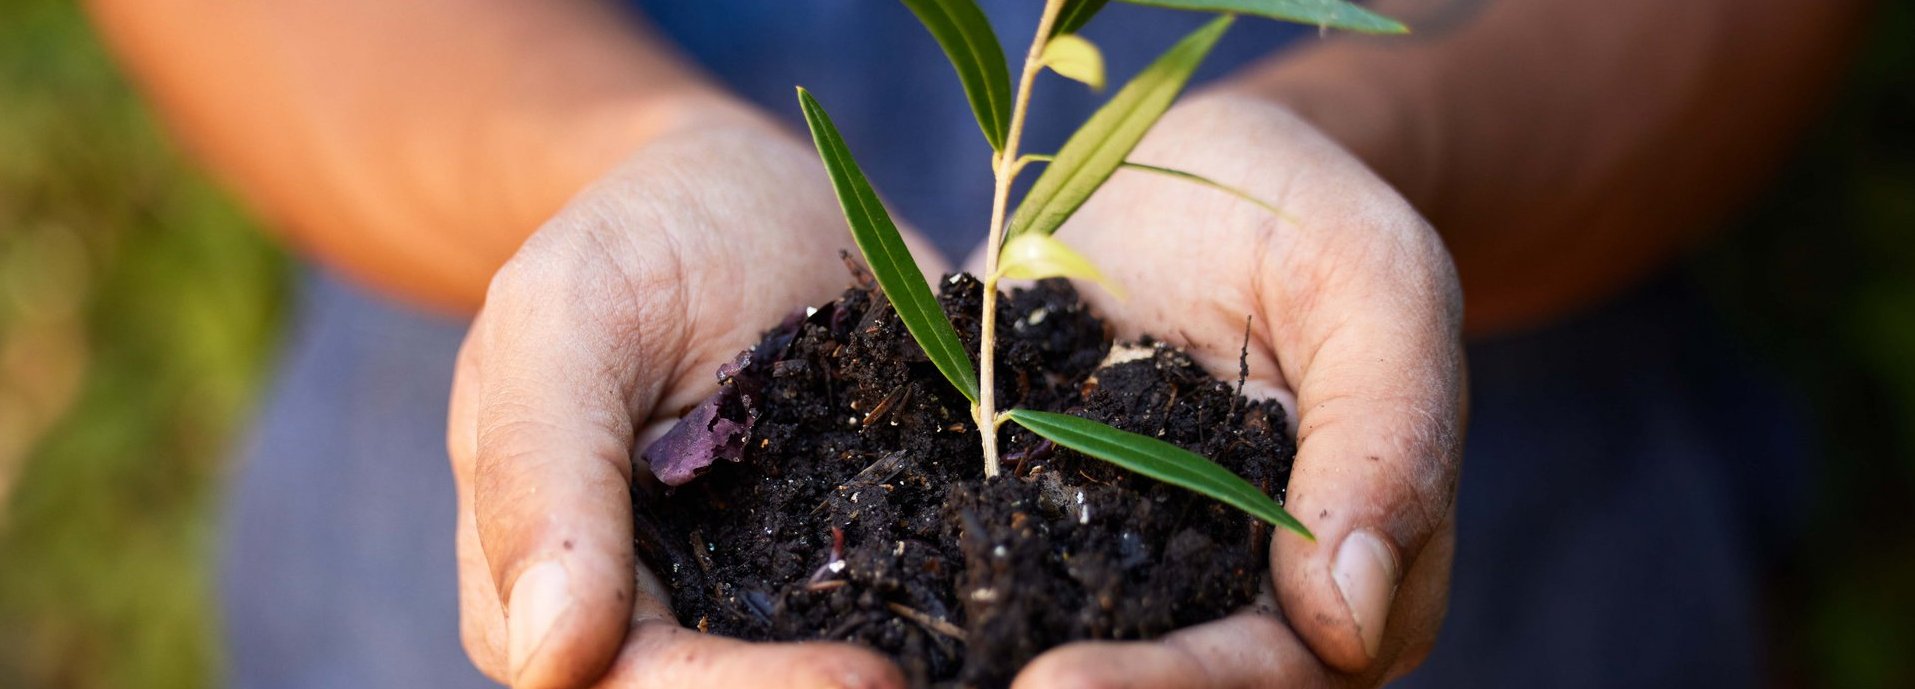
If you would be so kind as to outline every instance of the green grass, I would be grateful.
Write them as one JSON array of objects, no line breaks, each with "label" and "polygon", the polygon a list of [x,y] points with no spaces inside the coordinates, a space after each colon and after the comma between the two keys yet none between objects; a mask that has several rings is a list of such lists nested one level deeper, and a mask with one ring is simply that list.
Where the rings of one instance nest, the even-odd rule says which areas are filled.
[{"label": "green grass", "polygon": [[260,382],[285,300],[288,263],[226,199],[181,160],[112,67],[71,2],[14,0],[0,4],[0,289],[0,488],[0,560],[0,687],[200,687],[216,685],[217,654],[209,593],[214,500],[234,430]]},{"label": "green grass", "polygon": [[[183,163],[102,53],[75,7],[63,0],[0,1],[0,688],[214,687],[219,659],[210,592],[215,506],[234,436],[259,389],[286,299],[290,264],[219,191]],[[1915,687],[1915,661],[1905,646],[1915,633],[1915,528],[1906,514],[1915,497],[1915,143],[1915,31],[1915,6],[1880,2],[1883,15],[1840,109],[1816,131],[1793,169],[1733,236],[1702,258],[1706,282],[1742,329],[1799,383],[1824,430],[1830,459],[1825,493],[1800,555],[1783,567],[1774,597],[1781,635],[1775,656],[1790,679],[1810,687]]]}]

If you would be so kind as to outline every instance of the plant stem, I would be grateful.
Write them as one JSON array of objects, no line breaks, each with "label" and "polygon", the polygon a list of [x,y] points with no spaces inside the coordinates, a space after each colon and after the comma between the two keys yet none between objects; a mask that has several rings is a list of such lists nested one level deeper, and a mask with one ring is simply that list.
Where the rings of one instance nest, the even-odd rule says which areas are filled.
[{"label": "plant stem", "polygon": [[1018,151],[1034,80],[1041,67],[1041,57],[1064,0],[1047,0],[1034,38],[1023,63],[1003,149],[994,158],[995,185],[986,252],[985,276],[981,318],[980,345],[979,396],[975,420],[981,433],[986,478],[999,474],[999,458],[997,438],[998,418],[995,391],[995,357],[997,288],[999,255],[1002,245],[1009,194],[1019,166]]}]

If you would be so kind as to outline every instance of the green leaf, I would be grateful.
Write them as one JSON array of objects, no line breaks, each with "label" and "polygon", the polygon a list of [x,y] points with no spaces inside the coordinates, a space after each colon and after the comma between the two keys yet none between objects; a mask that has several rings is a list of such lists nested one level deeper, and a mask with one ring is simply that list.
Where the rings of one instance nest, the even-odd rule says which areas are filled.
[{"label": "green leaf", "polygon": [[1014,409],[1006,413],[1011,420],[1039,435],[1065,447],[1118,465],[1130,471],[1206,495],[1280,527],[1289,529],[1311,540],[1316,540],[1311,532],[1277,503],[1253,485],[1208,459],[1161,440],[1117,429],[1104,424],[1075,416],[1022,409]]},{"label": "green leaf", "polygon": [[1011,79],[1003,51],[986,16],[973,0],[901,0],[932,34],[954,67],[981,129],[993,150],[1002,151],[1007,137],[1013,101]]},{"label": "green leaf", "polygon": [[1183,89],[1191,75],[1233,20],[1227,15],[1215,19],[1178,42],[1132,80],[1070,137],[1041,177],[1033,185],[1014,214],[1006,237],[1015,237],[1027,232],[1050,234],[1067,219],[1111,176]]},{"label": "green leaf", "polygon": [[[1119,168],[1124,169],[1152,173],[1203,186],[1226,193],[1253,204],[1282,219],[1293,223],[1297,222],[1293,217],[1276,206],[1238,187],[1222,183],[1201,175],[1177,169],[1125,161]],[[1026,161],[1047,163],[1054,160],[1054,156],[1042,154],[1023,154],[1020,159]]]},{"label": "green leaf", "polygon": [[1409,32],[1408,27],[1395,20],[1342,0],[1122,0],[1131,4],[1176,9],[1228,13],[1240,13],[1334,29],[1376,34],[1399,34]]},{"label": "green leaf", "polygon": [[979,383],[973,365],[954,328],[930,290],[925,277],[883,205],[857,165],[843,139],[819,103],[802,87],[797,92],[810,131],[836,192],[852,234],[869,267],[910,333],[942,374],[974,403],[978,398]]},{"label": "green leaf", "polygon": [[1194,173],[1177,169],[1138,163],[1125,162],[1123,168],[1166,176],[1202,186],[1226,193],[1253,204],[1278,217],[1294,222],[1293,218],[1276,206],[1238,187],[1222,183]]},{"label": "green leaf", "polygon": [[1060,75],[1084,83],[1097,92],[1103,90],[1105,83],[1105,64],[1103,56],[1095,44],[1074,34],[1062,34],[1047,41],[1039,62]]},{"label": "green leaf", "polygon": [[1084,279],[1097,283],[1121,299],[1125,296],[1119,285],[1102,274],[1092,262],[1052,235],[1038,234],[1026,234],[1008,241],[1000,254],[998,277],[1026,280],[1036,280],[1054,277],[1064,277]]},{"label": "green leaf", "polygon": [[1108,0],[1067,0],[1053,24],[1051,37],[1076,33],[1107,4]]}]

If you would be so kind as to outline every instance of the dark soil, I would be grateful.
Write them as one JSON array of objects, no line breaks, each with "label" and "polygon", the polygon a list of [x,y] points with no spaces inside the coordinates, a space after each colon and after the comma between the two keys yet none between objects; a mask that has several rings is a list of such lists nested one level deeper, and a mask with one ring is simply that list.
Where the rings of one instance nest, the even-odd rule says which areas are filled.
[{"label": "dark soil", "polygon": [[[724,384],[750,391],[720,413],[741,420],[754,413],[740,462],[719,461],[702,477],[662,495],[643,487],[635,497],[640,554],[670,583],[675,610],[685,624],[704,631],[755,640],[835,640],[863,644],[893,656],[916,686],[1003,687],[1026,662],[1051,647],[1080,639],[1145,639],[1221,617],[1252,602],[1265,569],[1269,526],[1212,500],[1053,445],[1009,423],[1002,428],[1005,474],[987,482],[967,400],[940,377],[881,296],[859,285],[835,302],[771,331],[741,369],[728,368]],[[1104,327],[1064,281],[1048,281],[1000,300],[999,394],[1005,405],[1074,413],[1201,452],[1281,499],[1294,451],[1276,403],[1247,401],[1174,348],[1146,343],[1119,348],[1122,362],[1098,368],[1112,349]],[[941,300],[975,357],[981,286],[967,275],[944,280]]]}]

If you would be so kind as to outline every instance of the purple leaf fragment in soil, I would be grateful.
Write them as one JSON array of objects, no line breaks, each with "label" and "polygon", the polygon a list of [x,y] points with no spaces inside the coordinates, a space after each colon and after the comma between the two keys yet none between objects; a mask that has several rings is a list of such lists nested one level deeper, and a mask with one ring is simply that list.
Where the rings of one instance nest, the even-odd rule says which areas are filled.
[{"label": "purple leaf fragment in soil", "polygon": [[765,375],[772,365],[785,358],[785,350],[805,323],[833,319],[834,303],[823,310],[797,309],[764,337],[756,348],[742,352],[731,362],[721,365],[718,370],[719,389],[688,411],[673,427],[647,447],[641,455],[661,483],[675,487],[689,483],[718,460],[737,462],[742,460],[746,442],[759,416],[758,393],[763,388]]},{"label": "purple leaf fragment in soil", "polygon": [[[747,410],[742,419],[720,416],[725,410],[744,408],[741,391],[734,381],[725,381],[715,393],[691,409],[672,428],[646,448],[642,455],[660,481],[671,486],[679,486],[689,482],[719,459],[736,462],[742,458],[745,439],[757,417],[756,410]],[[749,353],[741,353],[738,359],[720,370],[749,363]]]}]

